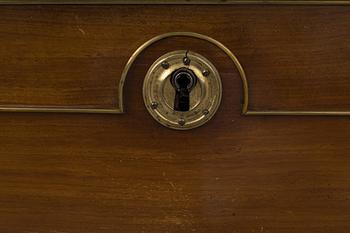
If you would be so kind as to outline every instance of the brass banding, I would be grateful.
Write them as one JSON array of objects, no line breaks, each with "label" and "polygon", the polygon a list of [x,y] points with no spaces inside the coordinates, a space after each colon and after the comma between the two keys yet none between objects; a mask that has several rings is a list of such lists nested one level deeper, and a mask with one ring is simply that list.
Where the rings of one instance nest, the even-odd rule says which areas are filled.
[{"label": "brass banding", "polygon": [[[262,111],[249,110],[249,96],[248,81],[244,70],[241,64],[236,56],[233,52],[220,42],[208,36],[192,32],[172,32],[160,35],[159,35],[151,39],[138,48],[130,59],[123,72],[122,80],[125,80],[127,74],[132,64],[138,55],[144,50],[151,45],[161,40],[172,37],[190,37],[206,41],[213,44],[223,51],[229,57],[236,67],[240,76],[242,84],[242,109],[241,111],[242,115],[253,116],[318,116],[350,116],[350,111],[327,111],[323,110],[317,111],[304,111],[274,110],[267,110],[269,111],[261,110]],[[122,85],[119,89],[122,96]]]}]

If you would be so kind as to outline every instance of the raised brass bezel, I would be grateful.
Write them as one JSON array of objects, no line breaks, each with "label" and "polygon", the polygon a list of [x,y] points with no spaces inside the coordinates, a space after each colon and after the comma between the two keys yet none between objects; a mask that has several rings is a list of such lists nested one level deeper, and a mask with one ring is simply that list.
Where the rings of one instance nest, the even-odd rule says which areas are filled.
[{"label": "raised brass bezel", "polygon": [[[203,56],[195,52],[183,50],[177,50],[166,54],[157,59],[150,67],[145,77],[143,85],[143,97],[146,108],[154,119],[164,126],[172,129],[185,130],[196,128],[206,123],[214,116],[220,105],[222,93],[222,86],[219,73],[213,64]],[[188,111],[174,111],[175,89],[172,85],[171,80],[172,74],[178,70],[184,68],[190,70],[196,77],[197,81],[190,93],[190,106]],[[184,58],[188,59],[189,63],[184,62]]]}]

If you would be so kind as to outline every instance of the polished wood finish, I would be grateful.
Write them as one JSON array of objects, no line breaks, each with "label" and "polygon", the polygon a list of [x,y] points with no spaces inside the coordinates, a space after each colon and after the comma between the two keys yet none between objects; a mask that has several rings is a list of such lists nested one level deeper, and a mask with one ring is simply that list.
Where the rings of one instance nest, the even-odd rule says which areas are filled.
[{"label": "polished wood finish", "polygon": [[[4,47],[1,51],[0,104],[4,106],[51,106],[73,108],[115,108],[118,104],[118,85],[122,70],[131,54],[144,42],[159,34],[172,31],[194,31],[210,36],[222,42],[237,55],[246,71],[250,85],[251,105],[252,110],[350,110],[349,97],[350,86],[346,79],[350,71],[349,45],[350,29],[347,21],[350,7],[338,6],[171,6],[149,6],[143,9],[138,6],[62,6],[1,6],[0,18],[4,24],[0,29],[2,34],[0,42]],[[171,43],[165,50],[172,50]],[[152,15],[152,21],[146,17]],[[181,8],[181,14],[176,10]]]},{"label": "polished wood finish", "polygon": [[[292,233],[347,233],[350,228],[350,161],[349,155],[350,119],[346,117],[241,117],[241,83],[236,70],[223,52],[206,42],[188,38],[172,38],[153,45],[138,58],[130,71],[125,85],[124,96],[127,113],[120,115],[87,114],[0,113],[0,233],[47,232],[51,233],[110,232],[209,232],[238,233],[247,232]],[[132,52],[141,44],[156,35],[171,31],[193,31],[210,36],[224,43],[237,55],[246,71],[249,82],[252,108],[256,110],[278,109],[283,110],[350,110],[350,83],[348,79],[350,72],[350,29],[349,23],[350,7],[338,6],[157,6],[50,5],[46,6],[0,6],[0,82],[0,101],[3,106],[25,105],[86,106],[113,108],[119,102],[117,86],[123,68]],[[190,49],[203,55],[213,62],[221,74],[224,89],[222,105],[213,120],[201,128],[184,132],[170,130],[157,124],[149,115],[143,104],[141,92],[143,79],[151,63],[162,54],[177,49]]]}]

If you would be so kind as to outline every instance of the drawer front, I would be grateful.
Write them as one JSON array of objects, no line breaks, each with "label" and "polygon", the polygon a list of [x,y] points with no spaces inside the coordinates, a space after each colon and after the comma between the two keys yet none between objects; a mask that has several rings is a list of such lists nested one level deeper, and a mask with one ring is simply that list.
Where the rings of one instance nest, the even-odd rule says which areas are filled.
[{"label": "drawer front", "polygon": [[[58,4],[51,2],[28,2],[24,4],[2,1],[0,14],[0,232],[76,233],[81,232],[231,232],[299,233],[304,232],[348,232],[350,228],[350,159],[348,155],[350,130],[350,2],[250,2],[228,1],[220,4],[212,1],[178,2],[154,2],[150,5],[145,2],[97,2],[81,1]],[[185,131],[171,130],[159,124],[151,117],[144,104],[142,91],[144,78],[152,64],[166,53],[181,50],[198,53],[210,61],[220,74],[222,89],[221,105],[213,118],[201,127]]]}]

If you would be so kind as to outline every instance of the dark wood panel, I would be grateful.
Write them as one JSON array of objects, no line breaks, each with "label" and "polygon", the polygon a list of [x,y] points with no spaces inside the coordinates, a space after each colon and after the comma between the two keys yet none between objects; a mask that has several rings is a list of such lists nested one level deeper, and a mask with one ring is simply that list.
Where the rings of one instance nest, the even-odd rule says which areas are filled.
[{"label": "dark wood panel", "polygon": [[[247,232],[282,233],[347,233],[350,227],[349,118],[303,117],[244,117],[240,115],[241,85],[237,72],[223,53],[207,43],[189,39],[170,39],[154,45],[137,59],[128,76],[125,89],[126,115],[113,115],[0,113],[0,233],[23,233],[140,232],[204,232],[243,233]],[[334,30],[347,28],[347,16],[350,10],[344,7],[208,6],[7,6],[0,8],[2,24],[0,40],[6,42],[1,50],[2,74],[14,72],[9,64],[28,64],[27,82],[18,82],[19,76],[8,75],[8,89],[0,88],[0,95],[2,102],[18,88],[12,85],[22,85],[30,95],[25,98],[19,94],[12,98],[12,104],[26,100],[36,104],[91,104],[101,106],[112,106],[116,89],[109,82],[118,81],[120,69],[131,51],[148,38],[164,32],[183,30],[203,33],[222,41],[236,53],[245,67],[251,84],[252,103],[254,108],[328,107],[347,108],[349,96],[346,91],[348,83],[345,77],[348,71],[347,48],[348,31]],[[220,71],[224,87],[222,105],[213,120],[203,127],[185,132],[174,131],[162,127],[151,118],[144,107],[141,92],[144,75],[154,59],[166,52],[187,46],[209,58]],[[47,80],[38,79],[46,91],[51,84],[55,92],[44,100],[32,89],[37,87],[35,77],[44,77],[48,70],[35,69],[28,60],[22,63],[17,52],[22,50],[23,57],[30,56],[36,43],[47,48],[37,53],[41,69],[47,62],[57,69]],[[75,42],[57,46],[58,42],[48,43],[55,35],[54,30],[62,30],[78,34],[62,40]],[[76,15],[80,18],[88,41],[84,43],[83,35],[78,41],[79,28],[67,29]],[[80,91],[72,97],[58,88],[81,88],[80,84],[93,87],[94,92]],[[86,57],[93,51],[104,52],[93,66]],[[13,34],[14,23],[28,29],[20,39],[20,30]],[[19,41],[28,41],[31,47],[14,46],[17,37]],[[84,72],[91,73],[91,79],[83,79]],[[72,73],[71,78],[61,79],[64,73]],[[64,64],[58,68],[55,56]],[[76,64],[70,64],[69,59],[76,59]],[[313,93],[311,89],[318,85],[318,90]],[[42,55],[51,50],[50,56]],[[303,24],[312,28],[303,29]],[[316,59],[311,54],[320,54]],[[336,74],[329,79],[330,72]],[[104,95],[97,99],[97,93]],[[64,100],[68,96],[72,102]]]}]

